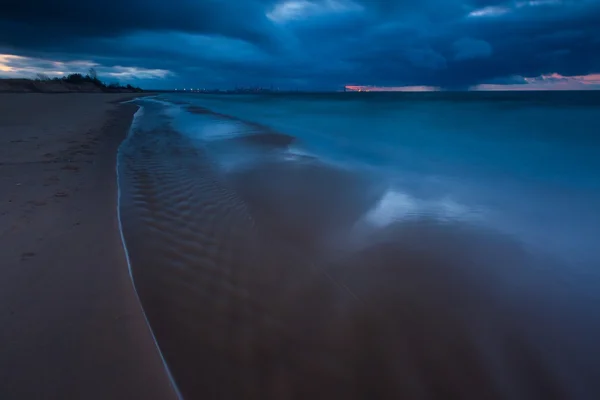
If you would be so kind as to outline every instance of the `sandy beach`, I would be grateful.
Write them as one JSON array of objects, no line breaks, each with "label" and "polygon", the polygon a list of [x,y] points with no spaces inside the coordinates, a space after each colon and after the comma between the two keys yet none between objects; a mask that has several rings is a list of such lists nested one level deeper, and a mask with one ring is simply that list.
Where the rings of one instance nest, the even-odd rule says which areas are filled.
[{"label": "sandy beach", "polygon": [[133,288],[121,240],[117,215],[117,186],[115,172],[116,151],[129,128],[136,105],[118,105],[119,100],[136,95],[112,94],[0,94],[0,399],[167,399],[176,397]]}]

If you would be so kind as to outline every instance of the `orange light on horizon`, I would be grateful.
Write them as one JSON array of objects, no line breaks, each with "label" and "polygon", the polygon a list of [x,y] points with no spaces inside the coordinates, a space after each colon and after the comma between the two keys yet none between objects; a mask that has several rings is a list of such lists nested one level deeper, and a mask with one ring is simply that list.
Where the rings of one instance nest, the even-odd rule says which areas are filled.
[{"label": "orange light on horizon", "polygon": [[424,92],[439,91],[440,88],[432,86],[403,86],[387,87],[381,86],[359,85],[346,85],[345,88],[347,91],[366,92]]}]

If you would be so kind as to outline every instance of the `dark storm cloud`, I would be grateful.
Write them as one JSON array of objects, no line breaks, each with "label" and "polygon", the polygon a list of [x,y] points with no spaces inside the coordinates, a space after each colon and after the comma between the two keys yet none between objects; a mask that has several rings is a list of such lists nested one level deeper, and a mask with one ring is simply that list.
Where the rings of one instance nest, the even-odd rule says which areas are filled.
[{"label": "dark storm cloud", "polygon": [[454,42],[454,47],[456,51],[454,58],[455,61],[461,61],[471,59],[484,58],[489,57],[492,53],[492,49],[490,44],[486,41],[468,38],[463,38]]},{"label": "dark storm cloud", "polygon": [[279,86],[333,89],[346,84],[389,86],[408,85],[431,85],[452,88],[464,88],[481,83],[515,82],[526,83],[523,78],[555,73],[572,76],[600,72],[600,0],[541,0],[519,1],[491,0],[423,0],[419,2],[404,0],[196,0],[171,1],[109,0],[99,3],[64,0],[54,2],[9,0],[0,13],[0,49],[7,53],[64,61],[75,60],[92,60],[106,66],[132,67],[170,71],[162,85],[169,86],[202,85],[225,86],[252,84],[274,84]]},{"label": "dark storm cloud", "polygon": [[12,41],[21,41],[24,45],[39,40],[45,42],[49,39],[68,39],[74,36],[95,37],[112,37],[140,30],[157,31],[176,31],[219,34],[262,42],[268,42],[270,38],[267,21],[260,8],[270,2],[266,0],[251,0],[239,1],[232,7],[230,2],[215,0],[198,1],[194,0],[163,1],[155,0],[107,0],[99,1],[57,0],[53,1],[39,0],[11,0],[3,4],[0,17],[11,29],[16,27],[40,34],[27,37],[6,30],[2,30],[3,36],[12,36]]}]

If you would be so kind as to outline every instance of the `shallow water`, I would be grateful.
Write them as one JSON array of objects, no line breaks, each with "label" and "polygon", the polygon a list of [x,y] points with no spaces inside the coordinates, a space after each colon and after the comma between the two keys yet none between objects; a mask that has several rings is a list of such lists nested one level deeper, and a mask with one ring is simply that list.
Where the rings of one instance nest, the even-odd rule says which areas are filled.
[{"label": "shallow water", "polygon": [[136,287],[161,349],[185,398],[512,398],[594,398],[600,396],[600,349],[596,343],[600,333],[599,297],[600,174],[600,95],[587,93],[515,94],[441,94],[221,95],[166,95],[136,101],[144,110],[120,150],[121,218]]}]

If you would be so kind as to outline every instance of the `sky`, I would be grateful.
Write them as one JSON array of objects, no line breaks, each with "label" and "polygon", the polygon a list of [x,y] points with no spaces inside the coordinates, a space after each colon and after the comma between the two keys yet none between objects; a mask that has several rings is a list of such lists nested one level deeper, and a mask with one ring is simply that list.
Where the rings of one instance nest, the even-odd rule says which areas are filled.
[{"label": "sky", "polygon": [[85,72],[93,66],[103,81],[129,83],[155,89],[190,88],[232,88],[238,86],[257,86],[304,90],[427,90],[523,90],[546,89],[600,89],[600,0],[533,0],[525,1],[479,0],[102,0],[93,3],[77,0],[6,0],[0,14],[0,77],[35,77],[38,72],[57,77],[72,72]]}]

